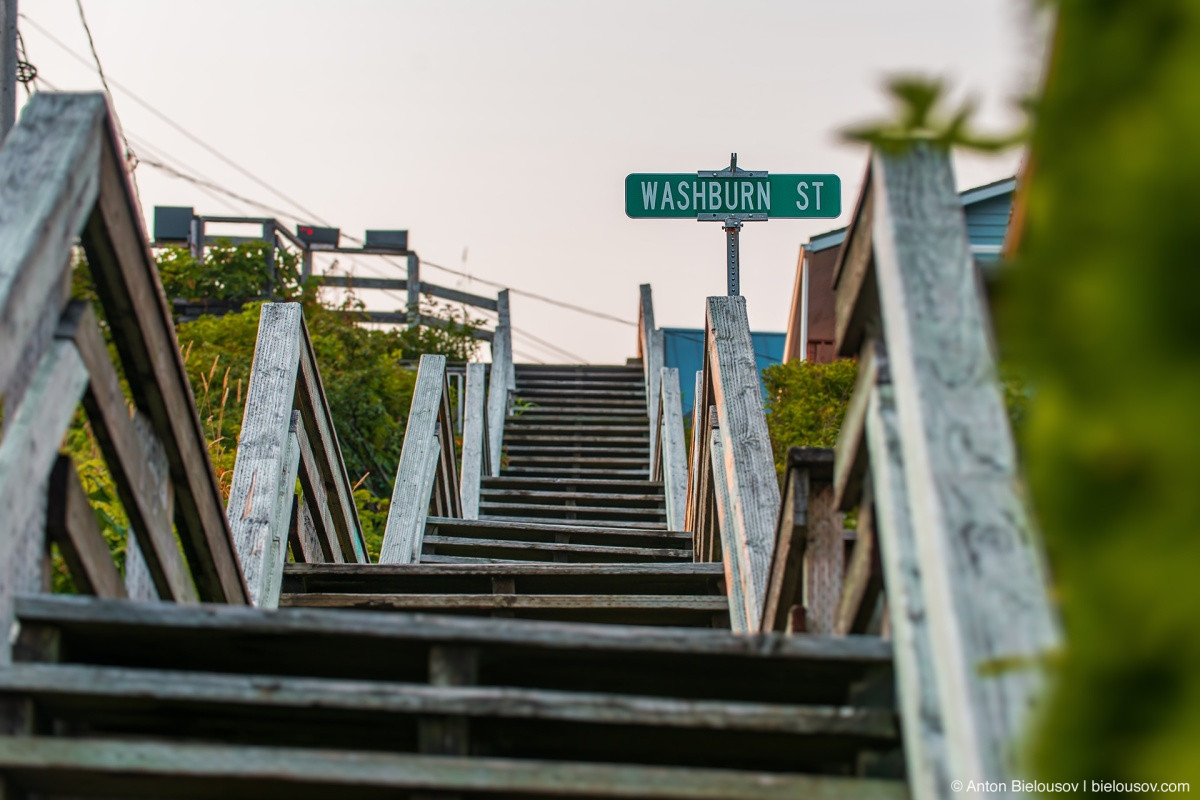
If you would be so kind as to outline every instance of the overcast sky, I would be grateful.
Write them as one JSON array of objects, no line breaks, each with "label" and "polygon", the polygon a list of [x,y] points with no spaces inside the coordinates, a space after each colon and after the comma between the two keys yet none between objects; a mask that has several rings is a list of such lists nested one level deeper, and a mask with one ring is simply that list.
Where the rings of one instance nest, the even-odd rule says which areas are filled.
[{"label": "overcast sky", "polygon": [[[725,292],[724,239],[719,223],[626,218],[623,179],[630,172],[688,172],[725,167],[734,150],[743,169],[838,173],[843,181],[842,219],[749,222],[742,233],[742,288],[754,330],[784,330],[799,248],[810,236],[846,224],[865,171],[866,149],[839,142],[839,129],[890,113],[881,83],[888,74],[916,72],[948,78],[957,98],[978,97],[980,126],[1006,130],[1018,121],[1012,101],[1038,75],[1036,40],[1021,0],[575,1],[217,0],[188,4],[147,0],[83,0],[95,42],[134,151],[291,215],[285,222],[326,220],[359,237],[366,228],[407,228],[421,258],[489,280],[635,321],[638,284],[652,282],[659,326],[701,327],[704,297]],[[517,360],[568,361],[530,338],[530,333],[590,362],[619,363],[635,352],[635,329],[517,296],[512,299]],[[100,87],[74,0],[19,0],[27,57],[55,89],[82,90]],[[199,213],[262,216],[265,212],[142,164],[135,173],[148,223],[154,205],[192,205]],[[997,159],[957,158],[958,182],[962,189],[1012,175],[1020,159],[1015,152]],[[484,294],[495,289],[426,266],[425,280]],[[256,181],[188,138],[134,99],[128,91],[255,177]],[[403,277],[402,269],[365,257],[354,269]],[[398,299],[372,294],[372,307],[395,309]]]}]

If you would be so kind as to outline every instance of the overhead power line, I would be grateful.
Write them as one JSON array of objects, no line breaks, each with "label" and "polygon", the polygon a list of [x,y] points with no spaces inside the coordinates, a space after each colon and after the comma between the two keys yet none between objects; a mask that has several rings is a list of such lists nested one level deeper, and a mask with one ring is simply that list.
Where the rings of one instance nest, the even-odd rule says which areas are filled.
[{"label": "overhead power line", "polygon": [[[307,208],[197,136],[146,100],[115,79],[110,82],[103,73],[97,57],[95,68],[83,57],[22,12],[21,17],[48,39],[73,58],[89,68],[100,72],[102,82],[111,99],[110,83],[178,132],[305,216],[305,221],[334,227],[332,223]],[[420,264],[498,289],[508,289],[512,294],[525,297],[595,318],[634,327],[636,322],[541,294],[509,286],[422,259]],[[276,216],[301,222],[301,216],[286,212],[227,189],[212,179],[197,176],[194,170],[183,170],[166,165],[165,160],[179,161],[172,158],[161,160],[147,160],[148,165],[167,172],[211,192],[215,191],[238,201],[269,212]],[[361,238],[343,232],[347,240],[357,244],[364,244]],[[395,267],[406,269],[405,265],[385,256],[383,260]],[[381,273],[350,258],[352,263],[376,274]],[[133,154],[126,141],[127,155]],[[79,4],[82,16],[81,0],[76,0]]]}]

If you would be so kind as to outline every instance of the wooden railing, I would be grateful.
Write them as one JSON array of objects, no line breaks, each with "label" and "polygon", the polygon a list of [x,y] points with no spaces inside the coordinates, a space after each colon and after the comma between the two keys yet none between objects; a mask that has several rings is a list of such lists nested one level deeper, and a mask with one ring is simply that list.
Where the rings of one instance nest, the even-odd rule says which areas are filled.
[{"label": "wooden railing", "polygon": [[704,370],[697,377],[692,433],[692,445],[684,528],[692,532],[696,561],[723,561],[734,631],[758,632],[767,595],[767,574],[774,542],[779,493],[763,406],[758,371],[743,297],[709,297],[706,308]]},{"label": "wooden railing", "polygon": [[487,433],[491,475],[500,475],[503,437],[505,421],[510,412],[515,388],[515,371],[513,366],[511,330],[508,289],[498,292],[498,319],[492,344],[492,363],[490,371],[487,401]]},{"label": "wooden railing", "polygon": [[479,519],[481,479],[495,474],[492,470],[485,392],[486,366],[481,363],[467,363],[466,368],[464,399],[462,405],[462,463],[460,471],[460,491],[462,507],[463,519]]},{"label": "wooden railing", "polygon": [[[98,94],[39,94],[31,100],[0,152],[0,326],[5,336],[0,352],[0,394],[3,398],[3,432],[0,448],[0,626],[7,632],[14,594],[47,589],[47,532],[58,545],[79,590],[114,597],[156,598],[175,601],[245,603],[249,598],[168,309],[148,246],[105,100]],[[131,524],[124,579],[117,573],[72,463],[57,452],[81,399]],[[75,237],[82,242],[110,334],[135,405],[131,416],[95,316],[86,304],[66,302]],[[7,635],[0,647],[0,664],[10,659]]]},{"label": "wooden railing", "polygon": [[[1014,448],[991,351],[989,331],[947,152],[928,145],[904,154],[875,154],[835,271],[838,354],[859,359],[859,378],[834,451],[796,450],[791,454],[763,622],[764,629],[833,633],[886,633],[896,642],[895,666],[910,785],[914,798],[951,798],[951,779],[961,776],[1011,785],[1020,743],[1042,685],[1042,667],[1060,636],[1047,596],[1040,551],[1018,488]],[[857,526],[847,557],[840,512],[857,509]]]},{"label": "wooden railing", "polygon": [[421,357],[379,559],[380,563],[419,563],[425,525],[431,506],[436,516],[462,518],[462,513],[448,383],[446,379],[446,358],[440,355],[426,355]]},{"label": "wooden railing", "polygon": [[[254,606],[276,607],[289,543],[295,561],[311,563],[366,563],[369,559],[353,496],[301,308],[299,303],[268,303],[263,305],[228,506],[228,518]],[[297,496],[294,488],[299,477],[302,494]]]},{"label": "wooden railing", "polygon": [[651,285],[645,284],[640,286],[638,324],[638,356],[642,360],[649,426],[649,472],[651,481],[663,481],[668,529],[672,531],[684,531],[687,484],[687,468],[679,374],[678,369],[665,367],[664,334],[655,325]]}]

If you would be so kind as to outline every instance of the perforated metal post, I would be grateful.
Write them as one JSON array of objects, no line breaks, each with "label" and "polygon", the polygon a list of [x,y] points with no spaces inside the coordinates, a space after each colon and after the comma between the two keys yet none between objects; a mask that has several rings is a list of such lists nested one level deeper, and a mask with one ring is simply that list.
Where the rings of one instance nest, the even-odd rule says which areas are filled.
[{"label": "perforated metal post", "polygon": [[740,288],[739,259],[739,236],[742,225],[741,220],[734,218],[726,219],[723,229],[727,238],[727,296],[738,296]]}]

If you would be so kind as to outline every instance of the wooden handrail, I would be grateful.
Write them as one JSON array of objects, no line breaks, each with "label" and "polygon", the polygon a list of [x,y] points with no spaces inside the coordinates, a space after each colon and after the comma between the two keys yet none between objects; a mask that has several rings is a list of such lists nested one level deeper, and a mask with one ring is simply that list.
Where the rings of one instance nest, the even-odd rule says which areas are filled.
[{"label": "wooden handrail", "polygon": [[707,305],[703,378],[698,380],[693,425],[693,452],[687,493],[686,525],[692,532],[697,561],[723,560],[730,599],[731,623],[735,631],[755,632],[760,629],[766,596],[769,562],[773,551],[776,509],[779,505],[779,494],[744,297],[708,297]]},{"label": "wooden handrail", "polygon": [[466,369],[463,409],[462,459],[460,474],[460,493],[462,501],[462,515],[464,519],[479,519],[481,479],[491,475],[491,466],[485,397],[486,366],[481,363],[468,363]]},{"label": "wooden handrail", "polygon": [[838,352],[860,358],[860,376],[837,443],[832,485],[841,509],[858,509],[858,532],[836,614],[838,630],[856,630],[852,619],[866,619],[862,598],[873,558],[880,559],[891,635],[896,642],[896,671],[910,785],[915,798],[944,797],[949,779],[968,774],[983,780],[1011,780],[1017,752],[1042,686],[1041,665],[1060,640],[1057,623],[1047,598],[1041,555],[1017,486],[1016,458],[993,361],[986,320],[947,151],[927,144],[905,152],[875,154],[835,271]]},{"label": "wooden handrail", "polygon": [[[248,387],[227,512],[253,605],[276,607],[289,541],[296,562],[339,562],[366,563],[369,559],[353,497],[300,303],[267,303],[262,306],[251,377]],[[297,499],[294,488],[299,477],[303,495]]]},{"label": "wooden handrail", "polygon": [[492,344],[492,364],[490,369],[487,408],[488,447],[492,475],[500,475],[505,421],[511,410],[512,397],[515,390],[515,372],[513,366],[511,328],[508,289],[498,292],[498,320]]},{"label": "wooden handrail", "polygon": [[[0,318],[6,341],[0,349],[0,393],[4,407],[4,434],[0,446],[0,628],[8,630],[13,595],[43,589],[47,532],[60,546],[80,587],[113,596],[153,597],[170,600],[245,603],[248,596],[165,297],[148,247],[107,104],[102,94],[37,94],[0,149]],[[131,522],[129,569],[121,586],[104,562],[108,551],[80,496],[75,467],[58,459],[58,447],[81,399]],[[96,320],[87,307],[67,303],[72,248],[79,237],[135,407],[132,417],[120,391]],[[7,637],[0,647],[0,665],[11,658]]]},{"label": "wooden handrail", "polygon": [[661,370],[660,384],[661,388],[657,430],[654,437],[657,444],[654,464],[651,470],[651,480],[663,481],[668,531],[684,531],[687,488],[687,469],[678,368],[665,368]]},{"label": "wooden handrail", "polygon": [[423,355],[420,361],[381,550],[379,563],[419,563],[426,519],[432,506],[437,516],[461,518],[462,512],[455,456],[455,444],[445,369],[446,357],[439,355]]},{"label": "wooden handrail", "polygon": [[658,431],[659,398],[661,375],[661,370],[664,365],[663,332],[656,328],[653,306],[651,284],[644,284],[639,287],[638,339],[638,357],[642,360],[649,427],[650,447],[648,468],[653,470],[658,446],[656,439]]}]

